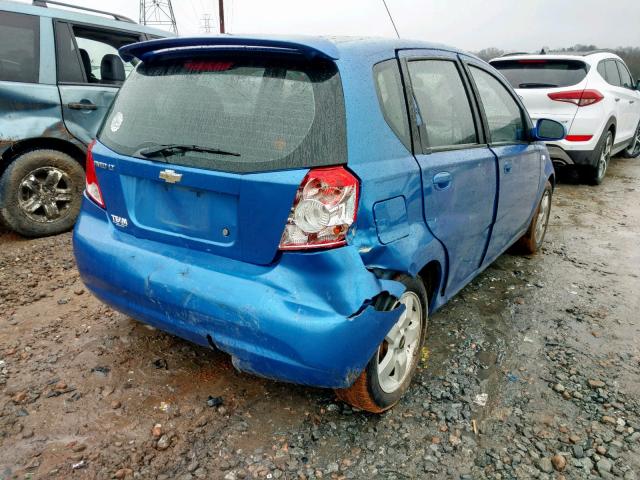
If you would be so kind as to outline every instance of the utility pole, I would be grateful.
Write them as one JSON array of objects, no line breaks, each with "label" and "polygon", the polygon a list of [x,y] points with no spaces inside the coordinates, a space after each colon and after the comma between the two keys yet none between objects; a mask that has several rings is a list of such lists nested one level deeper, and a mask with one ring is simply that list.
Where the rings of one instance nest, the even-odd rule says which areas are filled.
[{"label": "utility pole", "polygon": [[178,30],[176,21],[172,6],[171,0],[140,0],[140,7],[139,22],[144,25],[163,27],[167,27],[176,34],[178,34]]},{"label": "utility pole", "polygon": [[219,11],[220,33],[223,34],[225,33],[225,29],[224,8],[224,0],[219,0]]}]

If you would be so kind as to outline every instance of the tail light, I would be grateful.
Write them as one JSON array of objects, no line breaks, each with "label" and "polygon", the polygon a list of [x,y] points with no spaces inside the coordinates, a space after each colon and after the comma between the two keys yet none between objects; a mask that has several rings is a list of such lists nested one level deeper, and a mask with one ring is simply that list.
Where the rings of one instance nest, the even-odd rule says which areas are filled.
[{"label": "tail light", "polygon": [[92,152],[95,142],[95,140],[90,143],[88,148],[86,162],[86,192],[89,198],[101,207],[106,208],[98,181],[95,168]]},{"label": "tail light", "polygon": [[359,195],[359,182],[353,175],[342,167],[312,169],[306,176],[298,189],[279,247],[282,250],[296,250],[335,247],[346,244],[346,235],[350,226],[355,222]]},{"label": "tail light", "polygon": [[592,105],[601,101],[604,97],[599,91],[586,89],[582,90],[548,93],[550,99],[557,101],[571,103],[581,107]]}]

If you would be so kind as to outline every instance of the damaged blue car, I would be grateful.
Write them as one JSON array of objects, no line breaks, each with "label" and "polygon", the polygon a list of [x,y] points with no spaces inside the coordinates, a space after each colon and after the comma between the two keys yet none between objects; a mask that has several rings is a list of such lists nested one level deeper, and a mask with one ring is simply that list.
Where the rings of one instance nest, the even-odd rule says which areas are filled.
[{"label": "damaged blue car", "polygon": [[74,233],[74,250],[82,280],[99,299],[121,312],[192,342],[227,352],[239,370],[284,381],[335,389],[340,399],[366,411],[381,412],[396,404],[411,383],[427,333],[428,317],[511,246],[531,254],[541,247],[547,226],[556,176],[543,141],[564,137],[564,128],[557,122],[541,119],[534,127],[517,95],[499,73],[480,59],[445,46],[405,40],[216,36],[151,40],[120,48],[122,59],[139,63],[121,89],[88,155],[85,199]]}]

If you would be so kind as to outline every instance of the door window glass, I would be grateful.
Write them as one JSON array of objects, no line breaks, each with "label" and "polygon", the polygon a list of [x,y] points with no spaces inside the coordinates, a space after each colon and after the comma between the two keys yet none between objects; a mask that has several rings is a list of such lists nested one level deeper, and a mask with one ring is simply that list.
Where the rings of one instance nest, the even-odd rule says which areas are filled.
[{"label": "door window glass", "polygon": [[374,75],[376,82],[378,96],[385,120],[407,148],[411,148],[409,127],[403,88],[398,65],[396,60],[390,60],[377,64],[374,68]]},{"label": "door window glass", "polygon": [[516,142],[525,140],[525,125],[521,109],[505,86],[493,76],[481,69],[471,66],[470,69],[482,102],[489,127],[492,143],[511,142]]},{"label": "door window glass", "polygon": [[620,75],[617,67],[615,61],[611,60],[604,61],[605,76],[605,80],[610,84],[614,86],[622,86]]},{"label": "door window glass", "polygon": [[0,81],[7,81],[33,83],[37,83],[39,79],[39,20],[37,16],[5,12],[0,12]]},{"label": "door window glass", "polygon": [[630,74],[625,65],[621,61],[616,61],[620,73],[622,86],[630,89],[634,87],[634,83]]},{"label": "door window glass", "polygon": [[455,63],[447,60],[422,60],[409,62],[409,73],[415,98],[426,133],[428,145],[433,148],[477,143],[477,135],[470,103],[463,83]]},{"label": "door window glass", "polygon": [[120,86],[134,67],[130,62],[124,63],[118,55],[118,49],[123,46],[138,41],[140,37],[79,26],[73,26],[70,32],[66,25],[60,24],[57,29],[58,55],[58,67],[59,81],[63,82],[97,84]]}]

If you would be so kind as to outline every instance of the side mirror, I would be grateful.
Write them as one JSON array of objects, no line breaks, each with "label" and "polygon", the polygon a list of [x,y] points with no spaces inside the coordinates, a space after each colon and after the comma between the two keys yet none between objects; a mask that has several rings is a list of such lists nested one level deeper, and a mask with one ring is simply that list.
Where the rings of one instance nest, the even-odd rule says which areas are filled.
[{"label": "side mirror", "polygon": [[559,122],[549,119],[538,119],[536,126],[532,129],[531,136],[533,141],[556,141],[563,140],[566,135],[565,127]]}]

